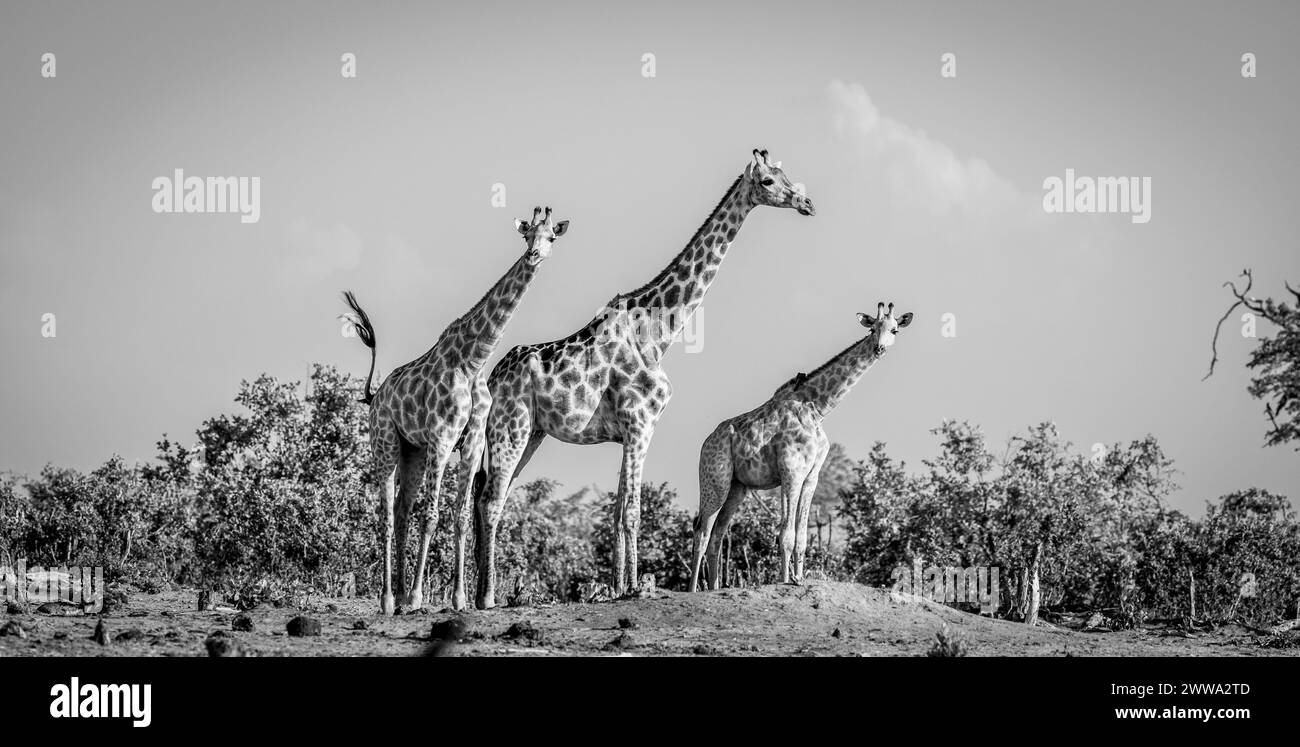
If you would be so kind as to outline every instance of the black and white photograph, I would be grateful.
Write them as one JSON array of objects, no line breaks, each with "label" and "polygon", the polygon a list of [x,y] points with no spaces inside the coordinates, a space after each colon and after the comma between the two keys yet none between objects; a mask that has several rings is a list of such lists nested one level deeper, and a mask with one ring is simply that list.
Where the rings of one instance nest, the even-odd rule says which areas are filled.
[{"label": "black and white photograph", "polygon": [[710,697],[696,682],[730,680],[749,710],[845,707],[812,686],[828,674],[868,700],[912,677],[983,691],[945,713],[959,718],[1039,697],[1062,721],[1107,728],[1142,721],[1210,728],[1279,722],[1300,645],[1300,215],[1294,204],[1300,167],[1300,5],[1293,2],[625,1],[617,2],[0,1],[0,698],[23,700],[51,736],[64,727],[193,732],[204,692],[243,687],[251,714],[279,687],[362,690],[397,669],[417,679],[580,681],[625,677],[627,714],[673,713]]}]

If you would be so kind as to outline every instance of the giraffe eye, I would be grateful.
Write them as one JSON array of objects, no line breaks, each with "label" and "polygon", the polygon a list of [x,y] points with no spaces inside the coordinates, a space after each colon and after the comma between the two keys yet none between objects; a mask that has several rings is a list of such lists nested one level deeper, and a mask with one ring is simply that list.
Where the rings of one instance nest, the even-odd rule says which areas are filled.
[{"label": "giraffe eye", "polygon": [[775,183],[773,178],[767,177],[760,182],[764,186],[771,186]]}]

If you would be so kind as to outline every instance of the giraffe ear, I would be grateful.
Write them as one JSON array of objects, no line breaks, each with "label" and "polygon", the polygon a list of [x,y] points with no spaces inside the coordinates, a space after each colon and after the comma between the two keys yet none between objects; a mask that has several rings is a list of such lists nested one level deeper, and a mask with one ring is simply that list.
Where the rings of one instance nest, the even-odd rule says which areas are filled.
[{"label": "giraffe ear", "polygon": [[858,312],[857,317],[861,325],[868,328],[874,327],[875,323],[875,319],[867,314]]},{"label": "giraffe ear", "polygon": [[901,316],[898,320],[898,324],[899,328],[907,327],[911,323],[913,316],[913,312],[907,312]]},{"label": "giraffe ear", "polygon": [[569,223],[568,219],[554,225],[554,236],[558,238],[566,233]]},{"label": "giraffe ear", "polygon": [[529,223],[521,219],[517,219],[515,222],[515,226],[517,230],[521,235],[527,233],[530,227]]}]

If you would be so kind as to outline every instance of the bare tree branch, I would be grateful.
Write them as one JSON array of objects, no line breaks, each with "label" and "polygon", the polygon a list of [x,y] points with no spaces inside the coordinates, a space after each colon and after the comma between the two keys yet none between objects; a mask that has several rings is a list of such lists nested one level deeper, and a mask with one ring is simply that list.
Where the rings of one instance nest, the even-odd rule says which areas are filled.
[{"label": "bare tree branch", "polygon": [[1242,274],[1247,280],[1245,288],[1239,292],[1233,282],[1229,281],[1224,283],[1224,287],[1229,287],[1236,300],[1225,312],[1216,325],[1216,329],[1212,341],[1212,357],[1207,374],[1203,377],[1202,381],[1207,379],[1213,374],[1215,365],[1218,359],[1217,354],[1217,342],[1222,325],[1239,306],[1244,306],[1257,313],[1261,313],[1256,304],[1252,306],[1253,299],[1248,300],[1245,294],[1249,292],[1253,284],[1253,277],[1250,269],[1243,269]]}]

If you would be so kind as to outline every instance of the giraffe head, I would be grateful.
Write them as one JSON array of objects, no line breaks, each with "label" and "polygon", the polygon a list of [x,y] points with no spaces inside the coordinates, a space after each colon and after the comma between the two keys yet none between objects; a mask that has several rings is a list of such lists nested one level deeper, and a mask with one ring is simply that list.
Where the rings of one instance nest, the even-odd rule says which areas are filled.
[{"label": "giraffe head", "polygon": [[553,242],[567,231],[569,221],[552,222],[550,206],[544,209],[536,206],[531,221],[520,219],[515,221],[517,231],[523,236],[527,246],[526,261],[531,265],[537,265],[549,256]]},{"label": "giraffe head", "polygon": [[878,303],[876,317],[863,313],[858,313],[857,317],[861,325],[871,329],[876,338],[875,352],[879,355],[883,353],[885,349],[893,345],[897,334],[900,329],[909,325],[913,317],[911,312],[904,313],[899,317],[895,318],[893,310],[895,305],[891,301],[886,309],[886,304]]},{"label": "giraffe head", "polygon": [[799,189],[794,185],[781,168],[781,162],[769,160],[768,151],[755,149],[753,153],[754,161],[747,167],[744,177],[747,181],[754,204],[794,209],[803,215],[809,216],[816,215],[812,201]]}]

